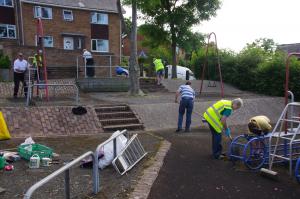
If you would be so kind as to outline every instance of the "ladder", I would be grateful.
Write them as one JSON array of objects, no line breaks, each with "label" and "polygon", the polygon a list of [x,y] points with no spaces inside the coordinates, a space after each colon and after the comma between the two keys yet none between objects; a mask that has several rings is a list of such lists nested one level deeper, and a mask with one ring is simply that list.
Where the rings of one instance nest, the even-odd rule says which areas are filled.
[{"label": "ladder", "polygon": [[[292,102],[287,104],[284,109],[271,134],[269,138],[269,150],[270,148],[269,157],[269,170],[273,171],[272,170],[273,165],[276,161],[274,160],[283,160],[289,163],[289,170],[291,177],[293,174],[293,161],[297,159],[299,155],[300,135],[300,119],[299,115],[300,109],[300,103],[296,102]],[[283,151],[281,146],[283,146]]]},{"label": "ladder", "polygon": [[137,136],[137,134],[134,134],[128,142],[124,148],[119,154],[112,162],[112,164],[119,174],[123,175],[124,174],[128,171],[144,157],[147,153],[144,149],[139,140]]}]

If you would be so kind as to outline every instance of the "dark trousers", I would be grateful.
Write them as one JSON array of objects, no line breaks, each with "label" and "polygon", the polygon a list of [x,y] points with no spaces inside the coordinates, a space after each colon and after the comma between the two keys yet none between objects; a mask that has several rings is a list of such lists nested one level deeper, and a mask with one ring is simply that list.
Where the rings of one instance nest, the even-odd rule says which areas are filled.
[{"label": "dark trousers", "polygon": [[222,134],[215,131],[215,129],[209,124],[208,123],[212,136],[212,147],[213,157],[216,159],[220,158],[219,157],[222,153],[222,143],[221,145],[222,139]]},{"label": "dark trousers", "polygon": [[95,74],[94,61],[93,59],[86,59],[86,75],[89,77],[94,77]]},{"label": "dark trousers", "polygon": [[25,80],[25,73],[18,73],[14,72],[14,94],[15,98],[18,94],[19,86],[20,82],[22,82],[24,89],[24,93],[26,97],[27,95],[27,90],[28,90]]},{"label": "dark trousers", "polygon": [[193,104],[194,104],[192,99],[181,99],[179,108],[178,125],[178,129],[182,129],[183,116],[184,116],[186,109],[186,122],[185,129],[188,130],[190,129],[191,121],[191,117],[193,109]]}]

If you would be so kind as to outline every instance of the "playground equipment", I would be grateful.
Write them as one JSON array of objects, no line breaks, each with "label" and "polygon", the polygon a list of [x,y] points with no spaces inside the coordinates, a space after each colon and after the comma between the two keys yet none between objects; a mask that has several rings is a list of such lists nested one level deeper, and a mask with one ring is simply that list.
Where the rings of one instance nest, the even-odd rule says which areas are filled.
[{"label": "playground equipment", "polygon": [[300,183],[300,157],[299,157],[296,164],[295,171],[295,176],[298,182]]},{"label": "playground equipment", "polygon": [[112,162],[112,164],[119,174],[123,175],[124,174],[128,171],[142,159],[147,153],[144,149],[139,140],[137,136],[137,134],[136,134],[132,136],[132,137],[128,142],[124,148],[120,153]]},{"label": "playground equipment", "polygon": [[[268,166],[279,163],[288,163],[290,167],[290,172],[292,176],[292,164],[296,161],[300,154],[300,125],[299,117],[291,114],[291,110],[298,106],[300,109],[300,103],[294,102],[287,104],[273,130],[272,133],[265,136],[257,136],[241,135],[237,137],[231,142],[230,146],[229,157],[233,160],[239,160],[243,161],[245,165],[250,169],[255,170],[259,169],[263,166],[269,165]],[[287,120],[289,123],[288,127],[285,131],[285,123]],[[292,125],[296,123],[299,126],[295,127]],[[289,116],[286,118],[287,114]]]},{"label": "playground equipment", "polygon": [[[221,95],[222,99],[224,96],[224,89],[222,77],[221,68],[219,53],[218,54],[217,39],[216,34],[213,32],[209,34],[208,39],[207,45],[206,48],[206,54],[204,63],[202,71],[202,74],[200,88],[200,94],[202,93],[203,83],[205,71],[206,67],[208,67],[208,51],[210,43],[210,39],[213,34],[214,36],[215,41],[214,44],[215,44],[214,47],[216,48],[214,48],[217,58],[217,66],[218,68],[220,81]],[[211,87],[216,87],[216,84],[214,80],[212,84],[211,83],[209,79],[208,86]]]},{"label": "playground equipment", "polygon": [[[289,53],[286,62],[286,69],[285,92],[285,101],[286,107],[275,127],[269,140],[269,145],[271,145],[274,137],[276,141],[276,143],[273,151],[269,153],[269,168],[267,169],[261,168],[261,172],[272,177],[278,173],[272,170],[273,165],[276,159],[285,160],[289,163],[289,170],[291,177],[292,175],[293,161],[297,155],[299,156],[300,154],[294,152],[293,147],[296,144],[300,141],[300,119],[299,115],[295,115],[295,111],[300,111],[294,108],[300,108],[300,103],[292,103],[288,104],[289,75],[289,66],[290,58],[295,55],[299,56],[300,53]],[[282,155],[278,150],[278,146],[283,142],[285,146],[289,146],[289,154]],[[284,133],[281,132],[277,134],[273,134],[275,133],[277,128],[284,131]],[[278,125],[280,120],[280,128]],[[296,124],[296,128],[294,128],[294,124]]]},{"label": "playground equipment", "polygon": [[[28,88],[28,94],[26,100],[26,105],[29,106],[32,100],[34,87],[36,87],[36,92],[37,96],[43,97],[41,91],[42,90],[44,90],[46,100],[48,101],[49,100],[49,96],[48,87],[54,87],[54,89],[57,87],[67,86],[70,87],[74,87],[76,91],[76,95],[75,97],[77,106],[79,102],[79,90],[76,84],[49,84],[48,82],[47,71],[46,56],[44,46],[44,33],[42,21],[39,17],[37,20],[37,53],[36,53],[38,57],[36,57],[38,63],[37,63],[35,67],[30,66],[26,75],[27,82]],[[29,62],[30,60],[32,64],[33,63],[34,57],[29,57]]]}]

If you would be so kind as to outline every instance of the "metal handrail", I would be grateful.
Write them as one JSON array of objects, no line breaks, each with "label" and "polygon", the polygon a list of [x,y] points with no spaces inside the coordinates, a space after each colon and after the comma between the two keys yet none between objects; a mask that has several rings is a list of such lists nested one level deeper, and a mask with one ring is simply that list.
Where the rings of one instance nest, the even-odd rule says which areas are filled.
[{"label": "metal handrail", "polygon": [[[121,58],[124,57],[126,58],[127,57],[129,58],[129,56],[124,56],[119,57],[121,56],[111,55],[93,55],[93,57],[105,57],[109,58],[109,66],[96,66],[94,65],[89,67],[98,68],[110,68],[110,77],[112,77],[112,67],[116,67],[117,66],[112,66],[112,57],[120,58],[120,62],[121,62]],[[87,72],[86,69],[86,62],[84,62],[84,65],[80,66],[79,63],[79,59],[83,59],[85,58],[81,55],[79,55],[78,57],[77,55],[76,62],[77,66],[76,69],[77,67],[76,73],[76,77],[78,80],[79,76],[79,68],[82,67],[84,68],[85,79],[87,77],[86,72]]]},{"label": "metal handrail", "polygon": [[[51,180],[64,172],[65,172],[65,198],[70,198],[70,193],[69,174],[69,169],[79,162],[83,159],[89,156],[92,156],[92,159],[94,163],[96,159],[93,152],[92,151],[88,151],[74,160],[70,162],[64,166],[54,172],[41,180],[30,187],[27,191],[24,196],[24,199],[30,199],[33,193],[39,188]],[[94,184],[93,189],[94,194],[95,192],[95,175],[93,175],[93,182]],[[95,174],[95,170],[98,170],[97,167],[93,167],[93,174]]]},{"label": "metal handrail", "polygon": [[[127,133],[127,130],[122,130],[124,131],[117,131],[118,133],[110,138],[104,142],[98,145],[95,151],[94,156],[96,157],[94,162],[93,168],[98,168],[99,161],[98,159],[100,151],[101,148],[112,141],[113,141],[114,157],[114,158],[118,155],[116,154],[117,150],[116,143],[116,138]],[[100,190],[100,180],[99,169],[93,169],[94,183],[94,189],[93,189],[95,194],[97,194]]]}]

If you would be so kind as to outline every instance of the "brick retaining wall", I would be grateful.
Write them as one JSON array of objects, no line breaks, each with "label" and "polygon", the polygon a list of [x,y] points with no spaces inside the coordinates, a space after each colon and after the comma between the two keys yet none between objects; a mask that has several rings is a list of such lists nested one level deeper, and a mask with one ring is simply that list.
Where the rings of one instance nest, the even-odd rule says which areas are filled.
[{"label": "brick retaining wall", "polygon": [[0,108],[3,114],[9,130],[12,137],[39,136],[64,135],[92,134],[95,134],[103,132],[101,125],[98,119],[93,107],[87,107],[87,114],[81,115],[74,115],[72,112],[72,107],[65,106],[61,107],[48,106],[46,107],[34,107],[30,108],[24,107],[16,107]]}]

